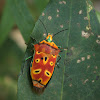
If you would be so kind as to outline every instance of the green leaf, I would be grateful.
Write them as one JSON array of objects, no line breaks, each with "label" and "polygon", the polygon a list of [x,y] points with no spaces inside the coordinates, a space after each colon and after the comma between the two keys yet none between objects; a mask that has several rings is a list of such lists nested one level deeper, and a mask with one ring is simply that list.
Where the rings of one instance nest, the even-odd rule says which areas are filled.
[{"label": "green leaf", "polygon": [[10,0],[11,8],[14,15],[14,20],[15,18],[16,23],[20,30],[22,34],[22,36],[23,36],[26,43],[28,42],[30,35],[31,34],[34,27],[35,22],[34,21],[31,14],[30,13],[24,0]]},{"label": "green leaf", "polygon": [[[68,48],[68,50],[60,53],[60,54],[62,58],[60,62],[59,60],[59,64],[60,68],[59,69],[55,67],[55,70],[52,78],[45,90],[43,94],[39,95],[35,94],[32,90],[32,83],[30,77],[30,70],[29,72],[30,66],[30,59],[24,62],[18,81],[18,100],[99,100],[100,96],[99,94],[100,92],[100,66],[99,68],[100,63],[99,58],[100,60],[100,25],[97,19],[96,14],[92,5],[90,1],[88,0],[81,0],[77,2],[78,1],[72,0],[63,0],[65,1],[57,0],[51,0],[46,8],[40,17],[36,24],[32,34],[31,35],[32,37],[38,41],[42,41],[44,38],[44,33],[46,33],[46,31],[41,21],[43,22],[48,32],[49,33],[53,33],[53,34],[65,29],[69,29],[56,35],[53,39],[53,40],[57,45],[62,47],[63,48]],[[33,54],[30,52],[30,46],[29,46],[26,52],[25,58],[29,57],[29,56]]]},{"label": "green leaf", "polygon": [[39,14],[40,15],[43,10],[46,6],[49,1],[50,0],[44,0],[42,1],[38,0],[34,0],[34,1],[36,5],[37,10]]},{"label": "green leaf", "polygon": [[98,18],[100,24],[100,12],[96,11],[97,18]]},{"label": "green leaf", "polygon": [[14,24],[14,19],[13,21],[12,13],[10,11],[10,7],[9,2],[10,4],[9,0],[7,0],[4,8],[2,17],[0,25],[0,46],[3,44],[9,33]]},{"label": "green leaf", "polygon": [[33,17],[34,17],[35,21],[37,21],[39,16],[40,16],[42,12],[46,6],[49,1],[50,0],[30,0],[32,1],[26,0],[29,8],[31,12]]}]

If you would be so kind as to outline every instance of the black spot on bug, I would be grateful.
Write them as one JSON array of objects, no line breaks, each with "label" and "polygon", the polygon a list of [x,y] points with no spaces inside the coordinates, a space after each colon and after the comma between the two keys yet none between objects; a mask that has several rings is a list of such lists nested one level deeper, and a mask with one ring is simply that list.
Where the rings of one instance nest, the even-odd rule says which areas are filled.
[{"label": "black spot on bug", "polygon": [[36,61],[38,61],[37,59]]},{"label": "black spot on bug", "polygon": [[50,75],[48,74],[50,73],[46,72],[47,75]]},{"label": "black spot on bug", "polygon": [[40,83],[41,81],[42,80],[37,81]]},{"label": "black spot on bug", "polygon": [[47,59],[47,57],[45,57],[45,62]]},{"label": "black spot on bug", "polygon": [[41,59],[43,60],[43,56]]},{"label": "black spot on bug", "polygon": [[37,73],[40,71],[35,71]]}]

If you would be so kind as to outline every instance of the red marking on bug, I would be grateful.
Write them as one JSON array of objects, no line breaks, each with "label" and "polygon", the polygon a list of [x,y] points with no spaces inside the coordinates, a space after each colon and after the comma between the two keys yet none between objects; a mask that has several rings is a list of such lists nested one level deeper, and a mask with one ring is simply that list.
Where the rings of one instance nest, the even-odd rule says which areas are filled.
[{"label": "red marking on bug", "polygon": [[40,89],[44,89],[47,85],[50,80],[52,75],[53,75],[55,65],[58,55],[60,51],[60,50],[57,45],[53,42],[52,41],[52,35],[48,35],[46,39],[47,40],[44,40],[40,42],[39,43],[34,45],[35,54],[33,58],[31,72],[30,72],[33,84],[33,86]]}]

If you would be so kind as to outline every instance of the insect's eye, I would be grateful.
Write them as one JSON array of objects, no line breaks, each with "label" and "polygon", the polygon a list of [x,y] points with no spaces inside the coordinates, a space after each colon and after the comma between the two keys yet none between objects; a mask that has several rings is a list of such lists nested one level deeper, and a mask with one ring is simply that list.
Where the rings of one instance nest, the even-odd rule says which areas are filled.
[{"label": "insect's eye", "polygon": [[52,55],[54,59],[55,57],[56,59],[56,55]]},{"label": "insect's eye", "polygon": [[54,63],[51,61],[50,64],[52,67]]},{"label": "insect's eye", "polygon": [[35,59],[35,62],[38,63],[40,62],[40,59]]}]

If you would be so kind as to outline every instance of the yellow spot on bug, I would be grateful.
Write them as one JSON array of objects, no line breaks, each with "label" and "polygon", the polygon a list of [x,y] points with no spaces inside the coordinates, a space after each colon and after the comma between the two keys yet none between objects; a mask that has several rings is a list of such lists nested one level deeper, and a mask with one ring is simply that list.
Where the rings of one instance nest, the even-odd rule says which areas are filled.
[{"label": "yellow spot on bug", "polygon": [[33,74],[38,74],[43,70],[41,69],[35,69],[34,71],[33,69]]},{"label": "yellow spot on bug", "polygon": [[47,70],[45,70],[45,75],[49,77],[51,77],[52,74]]},{"label": "yellow spot on bug", "polygon": [[37,80],[40,81],[40,79],[42,84],[42,80],[44,79],[40,78]]},{"label": "yellow spot on bug", "polygon": [[82,61],[78,59],[77,62],[78,63],[80,63]]},{"label": "yellow spot on bug", "polygon": [[56,58],[56,55],[52,55],[53,58]]},{"label": "yellow spot on bug", "polygon": [[48,19],[51,20],[53,18],[50,16],[48,16]]},{"label": "yellow spot on bug", "polygon": [[84,61],[85,59],[85,57],[81,57],[81,60]]},{"label": "yellow spot on bug", "polygon": [[[58,46],[53,42],[48,42],[44,40],[39,43],[44,43],[49,45],[57,49],[58,49]],[[42,52],[45,52],[43,49]],[[51,39],[52,39],[52,38],[51,37]]]},{"label": "yellow spot on bug", "polygon": [[82,10],[81,11],[80,9],[79,14],[82,14]]},{"label": "yellow spot on bug", "polygon": [[63,25],[60,25],[61,28],[63,28]]},{"label": "yellow spot on bug", "polygon": [[54,63],[51,61],[50,60],[50,64],[52,67]]},{"label": "yellow spot on bug", "polygon": [[44,14],[46,13],[42,13],[42,16],[46,15]]},{"label": "yellow spot on bug", "polygon": [[82,37],[89,38],[90,34],[88,32],[82,31]]},{"label": "yellow spot on bug", "polygon": [[48,62],[49,58],[45,56],[43,58],[43,63],[44,65]]},{"label": "yellow spot on bug", "polygon": [[38,59],[35,59],[36,64],[37,63],[41,62],[40,61],[39,57]]},{"label": "yellow spot on bug", "polygon": [[40,54],[42,52],[36,51],[36,54]]},{"label": "yellow spot on bug", "polygon": [[87,59],[90,59],[91,57],[91,55],[87,55]]}]

